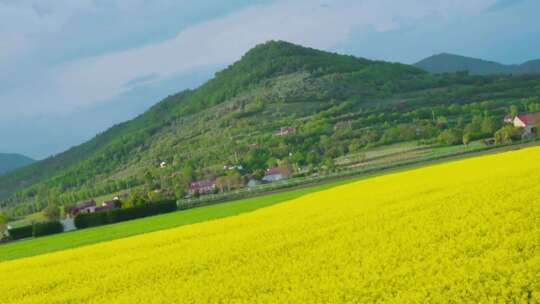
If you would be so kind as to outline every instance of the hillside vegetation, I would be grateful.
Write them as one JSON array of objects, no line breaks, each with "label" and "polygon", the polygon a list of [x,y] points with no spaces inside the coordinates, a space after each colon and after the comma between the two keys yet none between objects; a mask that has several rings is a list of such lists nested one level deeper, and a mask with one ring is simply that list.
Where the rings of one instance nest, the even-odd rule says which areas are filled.
[{"label": "hillside vegetation", "polygon": [[[277,166],[285,167],[294,174],[322,174],[340,169],[335,160],[351,154],[357,154],[367,148],[415,140],[421,144],[461,144],[462,135],[474,140],[492,136],[501,126],[502,117],[513,111],[520,112],[540,109],[540,76],[470,76],[462,73],[439,75],[431,75],[413,66],[369,60],[325,52],[288,43],[272,41],[258,46],[196,90],[185,91],[168,97],[137,118],[113,127],[88,142],[60,154],[0,177],[0,206],[14,217],[38,211],[51,204],[63,205],[98,196],[130,190],[129,204],[155,199],[156,189],[161,195],[182,198],[190,181],[202,179],[219,179],[224,189],[242,187],[248,178],[261,178],[266,168]],[[296,127],[297,133],[277,138],[273,134],[282,127]],[[224,166],[241,165],[242,170],[223,170]],[[159,169],[160,162],[166,162],[166,168]]]},{"label": "hillside vegetation", "polygon": [[216,303],[225,299],[237,303],[375,303],[466,303],[536,303],[540,301],[540,199],[535,195],[540,189],[536,178],[540,169],[540,147],[463,160],[364,180],[307,195],[281,204],[238,216],[20,260],[0,263],[0,273],[9,273],[9,278],[0,287],[0,303],[42,303],[55,302],[100,303]]},{"label": "hillside vegetation", "polygon": [[434,55],[424,59],[415,64],[415,66],[432,73],[453,73],[462,71],[466,71],[473,75],[515,74],[540,74],[540,59],[528,61],[522,64],[506,65],[491,61],[445,53],[442,54]]},{"label": "hillside vegetation", "polygon": [[12,154],[0,153],[0,175],[4,174],[15,169],[28,165],[34,162],[34,160],[28,157],[18,154]]}]

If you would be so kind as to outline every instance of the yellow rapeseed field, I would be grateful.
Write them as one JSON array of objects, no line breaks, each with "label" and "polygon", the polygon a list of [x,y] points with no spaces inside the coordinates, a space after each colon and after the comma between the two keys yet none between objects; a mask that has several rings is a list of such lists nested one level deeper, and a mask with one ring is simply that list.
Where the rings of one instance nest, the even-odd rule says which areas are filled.
[{"label": "yellow rapeseed field", "polygon": [[295,200],[247,214],[35,257],[0,263],[0,303],[374,303],[540,303],[540,147],[522,150],[458,161],[364,180],[305,196]]}]

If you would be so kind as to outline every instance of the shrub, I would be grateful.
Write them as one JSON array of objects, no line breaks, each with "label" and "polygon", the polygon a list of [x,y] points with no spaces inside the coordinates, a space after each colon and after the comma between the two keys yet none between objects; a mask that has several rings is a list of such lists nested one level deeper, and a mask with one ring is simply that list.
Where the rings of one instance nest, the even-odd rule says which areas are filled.
[{"label": "shrub", "polygon": [[48,205],[42,212],[46,219],[47,219],[52,222],[57,221],[58,221],[61,215],[61,212],[59,207],[55,205]]},{"label": "shrub", "polygon": [[463,135],[457,130],[453,129],[449,129],[442,131],[439,136],[438,139],[441,144],[449,145],[453,145],[461,143]]},{"label": "shrub", "polygon": [[77,229],[81,229],[91,227],[103,225],[107,224],[107,212],[98,212],[96,213],[92,213],[80,214],[75,217],[74,221],[74,225],[75,225]]},{"label": "shrub", "polygon": [[52,222],[37,223],[33,225],[33,236],[36,237],[49,235],[63,232],[64,228],[62,224],[58,221],[50,221]]},{"label": "shrub", "polygon": [[75,226],[80,229],[125,221],[134,219],[176,211],[177,207],[176,202],[171,200],[172,201],[164,201],[153,203],[147,203],[124,209],[118,209],[95,213],[81,214],[76,217],[74,221]]},{"label": "shrub", "polygon": [[496,132],[495,133],[494,137],[497,144],[508,144],[514,142],[512,141],[520,140],[523,132],[523,130],[518,128],[514,128],[513,126],[504,126]]},{"label": "shrub", "polygon": [[27,238],[29,238],[33,236],[33,225],[28,225],[30,226],[26,226],[9,229],[8,232],[11,239],[16,240]]}]

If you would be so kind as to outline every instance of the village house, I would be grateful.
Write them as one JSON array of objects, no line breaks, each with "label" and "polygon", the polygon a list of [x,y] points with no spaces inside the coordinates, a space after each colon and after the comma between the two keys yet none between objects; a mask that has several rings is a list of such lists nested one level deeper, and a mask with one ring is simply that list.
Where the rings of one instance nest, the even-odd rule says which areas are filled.
[{"label": "village house", "polygon": [[206,180],[200,180],[202,181],[197,181],[189,183],[188,190],[189,195],[194,195],[195,193],[202,194],[206,194],[214,192],[216,188],[216,184],[214,181]]},{"label": "village house", "polygon": [[505,118],[505,122],[511,121],[512,125],[517,128],[523,128],[524,130],[524,136],[527,136],[531,134],[535,131],[537,124],[540,123],[540,112],[535,112],[537,113],[530,113],[522,114],[515,116],[510,120],[509,117]]},{"label": "village house", "polygon": [[105,202],[100,205],[96,204],[95,200],[91,200],[83,202],[78,203],[74,206],[66,210],[66,216],[69,220],[69,218],[75,218],[77,215],[82,214],[100,212],[115,209],[120,207],[120,199],[118,196],[110,200]]},{"label": "village house", "polygon": [[273,134],[276,136],[284,136],[297,133],[296,132],[296,128],[292,127],[281,127],[280,130]]},{"label": "village house", "polygon": [[266,182],[273,182],[281,180],[288,178],[288,170],[287,170],[283,168],[276,167],[272,168],[268,168],[265,172],[265,175],[262,180]]},{"label": "village house", "polygon": [[120,207],[120,201],[118,197],[116,197],[112,199],[114,200],[107,201],[103,203],[102,204],[101,206],[97,206],[94,211],[95,212],[100,212],[115,209]]},{"label": "village house", "polygon": [[66,215],[69,217],[73,218],[80,214],[91,213],[95,212],[95,210],[97,206],[95,200],[88,200],[90,201],[86,201],[78,203],[77,204],[66,211]]}]

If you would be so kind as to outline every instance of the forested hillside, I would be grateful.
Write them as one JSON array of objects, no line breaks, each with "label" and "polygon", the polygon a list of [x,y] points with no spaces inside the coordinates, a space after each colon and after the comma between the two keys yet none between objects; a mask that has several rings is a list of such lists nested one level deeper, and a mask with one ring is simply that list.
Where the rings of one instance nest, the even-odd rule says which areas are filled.
[{"label": "forested hillside", "polygon": [[5,174],[5,173],[32,163],[34,160],[30,158],[23,155],[17,154],[12,154],[0,153],[0,175]]},{"label": "forested hillside", "polygon": [[[40,210],[49,204],[68,204],[81,200],[143,185],[140,195],[149,195],[157,190],[164,195],[184,197],[188,182],[200,179],[220,179],[234,188],[236,181],[252,177],[261,178],[266,168],[281,165],[295,172],[332,170],[335,158],[370,147],[414,140],[424,144],[459,144],[464,134],[474,139],[490,136],[501,126],[500,121],[508,112],[540,109],[540,76],[470,76],[464,73],[432,75],[414,66],[369,60],[315,50],[284,42],[269,42],[258,46],[196,90],[185,91],[168,97],[137,118],[115,126],[88,142],[60,154],[0,177],[0,205],[16,216]],[[296,133],[286,136],[274,136],[281,127],[295,127]],[[239,170],[227,170],[223,166],[238,166]],[[159,167],[162,162],[166,163],[165,169]]]},{"label": "forested hillside", "polygon": [[496,62],[446,53],[441,53],[443,54],[434,55],[424,59],[415,64],[415,66],[431,73],[453,73],[462,71],[466,71],[473,75],[484,75],[507,74],[540,74],[540,60],[532,60],[521,64],[509,65],[501,64]]}]

